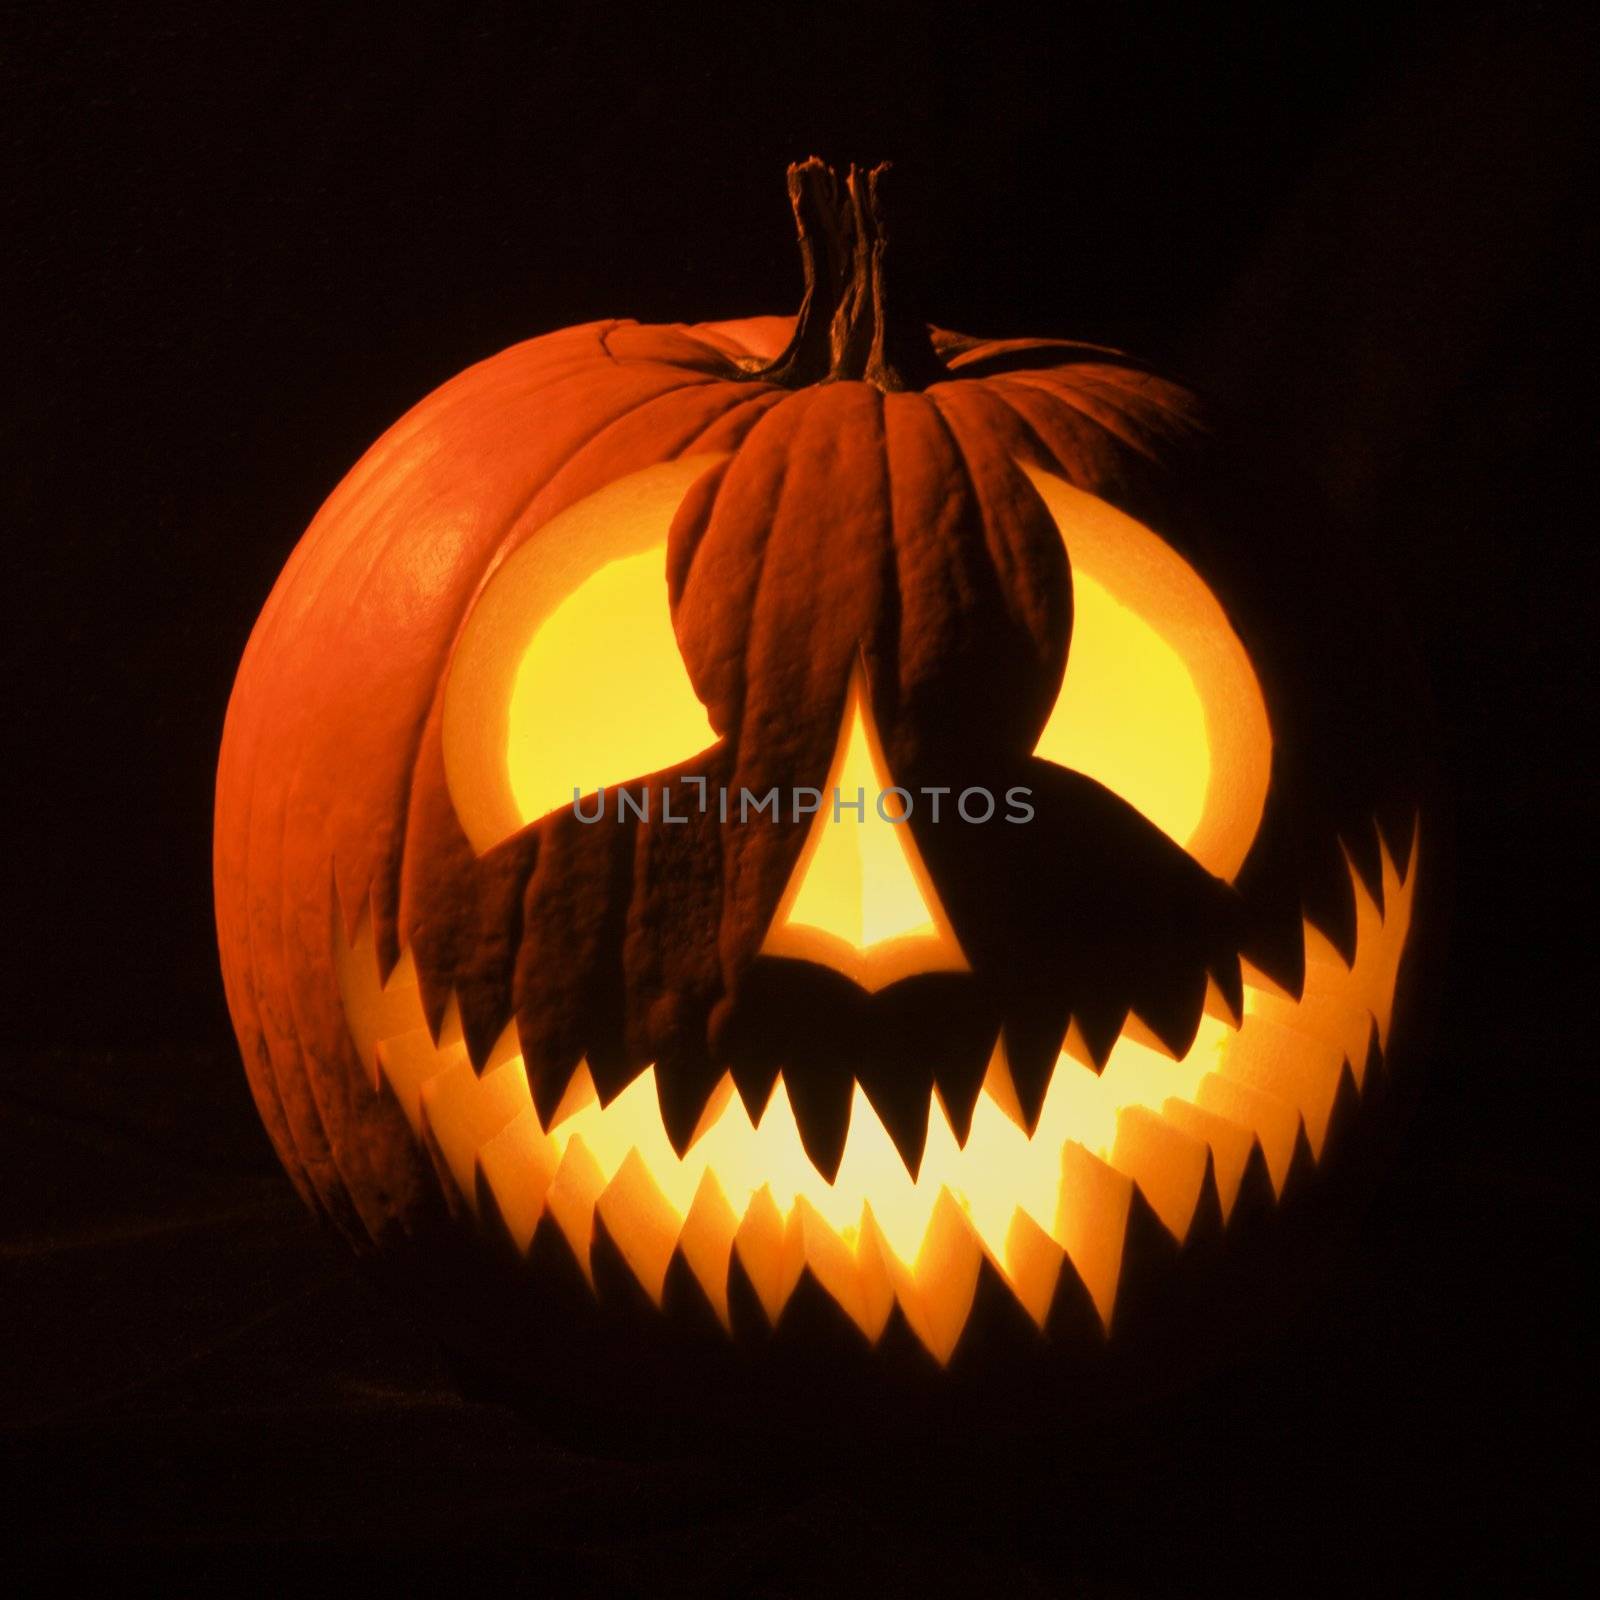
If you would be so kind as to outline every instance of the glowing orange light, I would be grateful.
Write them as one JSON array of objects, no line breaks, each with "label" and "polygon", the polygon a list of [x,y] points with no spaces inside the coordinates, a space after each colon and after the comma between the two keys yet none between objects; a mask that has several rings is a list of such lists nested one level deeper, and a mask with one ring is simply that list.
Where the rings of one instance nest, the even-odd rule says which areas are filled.
[{"label": "glowing orange light", "polygon": [[1215,597],[1192,567],[1148,529],[1104,502],[1045,472],[1028,474],[1055,519],[1068,549],[1074,584],[1074,625],[1066,672],[1054,711],[1036,746],[1037,755],[1093,777],[1126,800],[1217,876],[1231,878],[1243,862],[1259,825],[1270,779],[1272,738],[1263,697],[1248,655]]},{"label": "glowing orange light", "polygon": [[969,969],[892,790],[893,782],[874,733],[859,675],[849,696],[839,745],[808,840],[762,948],[765,954],[812,960],[846,973],[867,989],[876,989],[912,972]]},{"label": "glowing orange light", "polygon": [[685,760],[716,742],[679,655],[666,602],[665,547],[671,521],[688,488],[719,456],[697,456],[646,469],[609,485],[555,517],[515,551],[490,578],[472,611],[452,660],[443,709],[443,751],[452,801],[470,841],[481,853],[542,815],[573,803],[575,788],[584,795]]},{"label": "glowing orange light", "polygon": [[468,1063],[453,1007],[436,1042],[426,1028],[409,956],[381,987],[369,929],[344,950],[340,974],[347,1016],[375,1089],[394,1094],[419,1136],[427,1128],[468,1203],[475,1206],[480,1175],[523,1249],[547,1215],[586,1265],[595,1216],[600,1214],[642,1285],[658,1299],[671,1253],[680,1248],[711,1303],[727,1319],[727,1270],[734,1250],[774,1322],[807,1267],[869,1338],[876,1338],[894,1302],[935,1357],[948,1360],[966,1320],[980,1259],[986,1255],[1030,1313],[1042,1323],[1063,1260],[1070,1260],[1108,1326],[1115,1307],[1126,1221],[1134,1185],[1177,1239],[1185,1237],[1208,1182],[1227,1217],[1252,1148],[1261,1147],[1273,1185],[1281,1190],[1298,1139],[1320,1157],[1341,1075],[1348,1069],[1360,1087],[1371,1030],[1384,1040],[1415,887],[1415,849],[1405,880],[1383,852],[1384,914],[1351,872],[1359,909],[1357,957],[1349,968],[1307,924],[1307,983],[1298,1001],[1249,984],[1239,1027],[1209,1015],[1181,1062],[1125,1034],[1099,1076],[1064,1050],[1031,1136],[1016,1121],[1004,1052],[998,1046],[965,1143],[958,1143],[935,1095],[922,1168],[914,1179],[858,1086],[837,1179],[826,1181],[807,1158],[781,1078],[758,1124],[726,1083],[684,1157],[674,1152],[662,1126],[651,1069],[602,1107],[583,1065],[547,1128],[539,1122],[510,1029],[480,1077]]}]

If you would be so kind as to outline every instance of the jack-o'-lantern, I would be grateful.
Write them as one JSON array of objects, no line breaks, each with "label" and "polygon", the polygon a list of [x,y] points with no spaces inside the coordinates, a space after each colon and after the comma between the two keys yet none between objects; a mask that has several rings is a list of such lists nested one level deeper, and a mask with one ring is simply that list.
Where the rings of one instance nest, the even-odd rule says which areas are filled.
[{"label": "jack-o'-lantern", "polygon": [[1233,445],[1187,392],[1115,352],[1050,339],[979,340],[927,328],[895,300],[882,223],[883,169],[841,181],[815,160],[789,173],[806,277],[800,315],[680,327],[602,321],[529,341],[465,371],[392,427],[335,491],[292,556],[249,642],[227,718],[216,804],[216,899],[227,994],[260,1114],[305,1200],[365,1250],[389,1251],[434,1224],[501,1243],[501,1271],[527,1274],[533,1318],[575,1315],[536,1283],[559,1257],[600,1304],[625,1279],[663,1316],[689,1303],[731,1350],[753,1322],[778,1329],[803,1286],[870,1352],[892,1324],[939,1367],[959,1352],[982,1283],[1049,1338],[1117,1337],[1125,1249],[1140,1216],[1178,1245],[1226,1225],[1252,1181],[1271,1197],[1320,1160],[1331,1127],[1381,1059],[1417,878],[1419,817],[1410,700],[1370,583],[1354,578],[1307,494]]}]

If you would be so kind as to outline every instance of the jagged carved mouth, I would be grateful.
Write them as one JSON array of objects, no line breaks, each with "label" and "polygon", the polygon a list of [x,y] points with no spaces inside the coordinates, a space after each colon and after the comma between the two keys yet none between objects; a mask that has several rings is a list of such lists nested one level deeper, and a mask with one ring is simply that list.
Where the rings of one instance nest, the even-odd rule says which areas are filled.
[{"label": "jagged carved mouth", "polygon": [[1384,1046],[1416,888],[1416,843],[1404,877],[1382,850],[1382,911],[1351,868],[1357,919],[1354,959],[1348,964],[1310,921],[1305,923],[1305,984],[1295,999],[1246,966],[1242,1016],[1231,1019],[1211,1008],[1179,1061],[1136,1026],[1124,1030],[1097,1075],[1070,1026],[1032,1133],[1027,1132],[1001,1044],[996,1043],[965,1139],[959,1139],[935,1090],[921,1164],[914,1174],[857,1083],[842,1158],[831,1182],[808,1157],[782,1073],[761,1115],[753,1120],[729,1075],[714,1090],[685,1153],[677,1154],[662,1122],[652,1067],[602,1106],[586,1061],[578,1064],[553,1115],[540,1119],[513,1028],[507,1028],[480,1074],[470,1062],[453,1002],[436,1037],[427,1025],[409,951],[383,984],[369,927],[336,939],[345,1012],[375,1093],[392,1095],[467,1209],[496,1208],[515,1244],[526,1253],[540,1228],[557,1228],[586,1272],[598,1217],[642,1286],[659,1304],[670,1265],[679,1253],[717,1314],[727,1325],[729,1271],[735,1256],[774,1325],[808,1269],[869,1340],[879,1337],[895,1304],[935,1359],[948,1361],[964,1329],[985,1256],[1037,1324],[1046,1324],[1063,1271],[1077,1274],[1107,1329],[1116,1305],[1126,1227],[1136,1190],[1179,1244],[1205,1209],[1229,1219],[1251,1163],[1260,1162],[1279,1195],[1298,1157],[1321,1158],[1337,1100],[1363,1088],[1373,1045]]},{"label": "jagged carved mouth", "polygon": [[[393,1096],[466,1212],[494,1211],[524,1253],[542,1228],[557,1230],[587,1273],[600,1227],[658,1305],[678,1257],[726,1327],[736,1267],[775,1325],[807,1271],[872,1342],[896,1307],[935,1359],[948,1361],[966,1326],[985,1258],[1036,1324],[1047,1325],[1070,1273],[1109,1329],[1136,1203],[1181,1245],[1205,1218],[1231,1218],[1252,1168],[1276,1196],[1298,1161],[1321,1159],[1338,1099],[1361,1092],[1374,1042],[1383,1047],[1415,889],[1416,849],[1346,855],[1356,929],[1337,945],[1309,918],[1300,926],[1305,979],[1296,998],[1242,960],[1240,871],[1263,829],[1275,759],[1270,717],[1250,654],[1198,572],[1146,527],[1045,472],[1027,474],[1071,561],[1072,645],[1038,699],[1038,736],[988,739],[991,706],[967,707],[959,752],[940,744],[942,715],[912,716],[896,606],[880,606],[828,647],[796,652],[828,682],[800,716],[774,692],[761,715],[718,689],[724,662],[750,650],[749,631],[715,625],[729,572],[691,550],[674,613],[661,603],[670,529],[708,461],[690,457],[623,478],[556,517],[495,570],[455,644],[439,717],[439,757],[461,841],[413,884],[401,957],[386,981],[371,927],[335,930],[345,1013],[375,1092]],[[1038,823],[959,836],[878,819],[791,832],[575,821],[576,796],[696,774],[701,784],[735,786],[760,773],[852,795],[958,770],[973,781],[1020,773],[1037,788]],[[957,1042],[905,1001],[911,984],[991,1021]],[[1001,992],[1043,1002],[1044,1025],[1015,1031]],[[849,610],[851,586],[835,582],[823,600],[800,584],[805,614]],[[927,600],[924,632],[961,643],[946,606]],[[742,1004],[759,1018],[755,1042],[727,1037]],[[960,696],[951,673],[927,681]]]}]

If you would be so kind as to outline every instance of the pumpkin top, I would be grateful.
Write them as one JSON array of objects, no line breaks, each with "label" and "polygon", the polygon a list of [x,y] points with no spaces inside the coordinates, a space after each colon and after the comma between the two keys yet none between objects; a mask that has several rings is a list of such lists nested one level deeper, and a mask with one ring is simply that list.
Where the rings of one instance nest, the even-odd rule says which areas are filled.
[{"label": "pumpkin top", "polygon": [[884,215],[885,186],[891,167],[883,162],[864,173],[852,163],[842,184],[834,170],[815,156],[787,168],[788,191],[796,220],[806,289],[790,342],[776,360],[751,368],[751,377],[793,389],[844,378],[865,381],[884,391],[921,390],[952,375],[934,350],[928,326],[908,311],[899,295],[889,293],[888,238]]}]

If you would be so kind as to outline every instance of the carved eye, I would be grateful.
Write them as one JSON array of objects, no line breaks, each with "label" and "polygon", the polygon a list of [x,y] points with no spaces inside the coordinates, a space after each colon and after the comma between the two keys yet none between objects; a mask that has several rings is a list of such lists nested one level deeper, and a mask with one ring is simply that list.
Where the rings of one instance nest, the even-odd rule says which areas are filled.
[{"label": "carved eye", "polygon": [[656,466],[617,481],[558,515],[505,560],[486,584],[458,641],[445,691],[442,738],[449,792],[466,835],[480,855],[523,827],[587,794],[682,763],[717,741],[678,651],[667,599],[665,548],[672,519],[690,486],[720,457],[701,456]]},{"label": "carved eye", "polygon": [[1213,594],[1193,568],[1149,529],[1102,501],[1045,472],[1028,472],[1062,534],[1073,569],[1074,630],[1067,665],[1055,707],[1035,747],[1035,755],[1092,777],[1138,810],[1217,877],[1231,878],[1243,863],[1259,825],[1270,779],[1272,740],[1264,699],[1248,654]]}]

